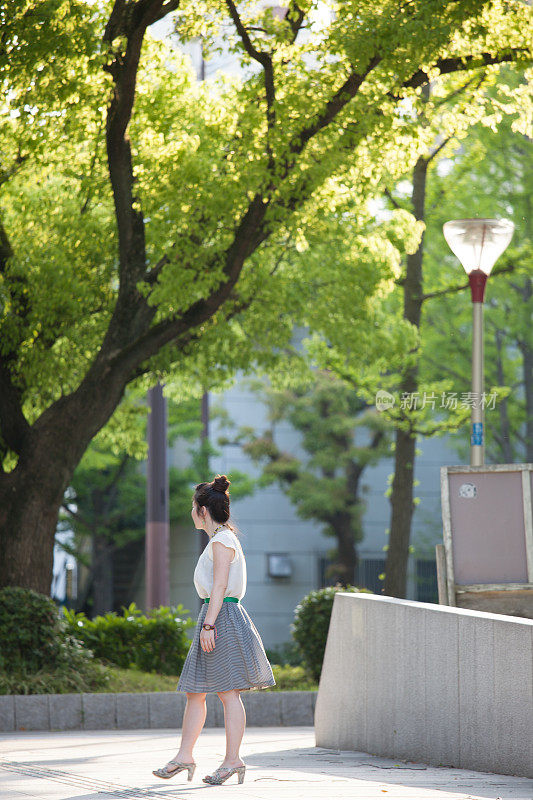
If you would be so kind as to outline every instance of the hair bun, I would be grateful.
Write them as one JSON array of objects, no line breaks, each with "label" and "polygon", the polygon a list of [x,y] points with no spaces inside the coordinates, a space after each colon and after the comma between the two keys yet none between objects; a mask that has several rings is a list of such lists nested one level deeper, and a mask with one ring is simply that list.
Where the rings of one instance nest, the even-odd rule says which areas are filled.
[{"label": "hair bun", "polygon": [[225,475],[219,475],[214,478],[213,482],[213,486],[214,490],[225,493],[230,485],[230,482]]}]

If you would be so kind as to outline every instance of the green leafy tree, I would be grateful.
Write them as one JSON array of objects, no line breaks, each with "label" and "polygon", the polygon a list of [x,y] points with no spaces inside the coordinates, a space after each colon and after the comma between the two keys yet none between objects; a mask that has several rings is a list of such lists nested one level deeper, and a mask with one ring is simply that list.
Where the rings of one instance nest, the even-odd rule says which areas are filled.
[{"label": "green leafy tree", "polygon": [[[434,381],[437,374],[446,376],[457,392],[469,391],[471,379],[471,304],[468,283],[457,260],[447,251],[442,234],[442,225],[447,219],[471,216],[473,207],[480,217],[507,217],[514,221],[515,229],[511,243],[492,271],[486,287],[484,322],[484,352],[485,391],[498,393],[485,410],[486,446],[486,463],[512,463],[533,461],[533,285],[532,277],[533,257],[532,203],[533,189],[533,131],[505,113],[505,106],[493,126],[477,125],[461,143],[461,147],[448,162],[449,169],[431,181],[429,200],[431,211],[428,221],[428,270],[431,277],[431,299],[425,319],[424,337],[426,344],[421,360],[421,370],[426,383]],[[451,442],[462,461],[469,462],[468,420]],[[531,87],[524,80],[517,82],[515,90],[524,96]]]},{"label": "green leafy tree", "polygon": [[[430,348],[421,330],[424,306],[434,295],[425,292],[427,280],[425,257],[427,236],[435,234],[433,228],[430,233],[424,231],[416,250],[406,256],[401,285],[403,300],[402,316],[419,331],[419,340],[402,370],[398,386],[398,395],[403,400],[395,414],[397,420],[394,450],[394,471],[390,488],[391,519],[383,588],[387,595],[405,597],[412,522],[416,502],[414,492],[415,480],[416,440],[419,435],[432,436],[462,427],[469,409],[461,404],[444,414],[439,414],[437,401],[445,390],[446,377],[441,370],[433,375],[431,381],[426,382],[420,374],[420,356]],[[466,136],[475,118],[480,117],[485,125],[491,122],[486,106],[491,104],[491,95],[486,92],[479,94],[480,87],[494,81],[494,76],[481,75],[468,79],[466,83],[450,86],[444,95],[433,96],[430,85],[424,86],[421,106],[417,113],[420,126],[427,131],[435,131],[434,140],[425,152],[419,154],[410,177],[410,196],[397,200],[390,189],[385,192],[393,207],[408,210],[425,228],[431,221],[431,200],[428,208],[427,198],[442,158]],[[424,406],[423,398],[435,398],[428,401],[428,411],[418,412],[419,405]],[[471,97],[473,92],[478,102],[476,111]],[[437,402],[437,412],[433,411]]]},{"label": "green leafy tree", "polygon": [[[496,299],[487,298],[486,386],[495,406],[486,409],[488,435],[487,462],[513,462],[518,452],[526,454],[524,430],[529,417],[520,398],[509,399],[510,392],[523,387],[525,397],[533,398],[531,367],[532,362],[531,317],[531,240],[529,223],[524,224],[531,188],[531,143],[523,133],[527,113],[517,113],[517,102],[528,108],[523,96],[524,85],[508,74],[499,85],[491,87],[485,77],[477,80],[488,85],[485,96],[494,113],[485,113],[474,127],[465,126],[460,116],[465,104],[464,91],[473,88],[471,82],[451,93],[453,110],[459,105],[451,124],[442,128],[439,139],[427,154],[419,156],[412,172],[410,198],[397,191],[387,193],[393,207],[408,209],[427,227],[416,253],[407,256],[403,283],[404,315],[420,329],[421,346],[415,350],[415,360],[404,370],[398,390],[420,404],[424,397],[435,398],[435,407],[428,401],[433,424],[420,425],[412,414],[413,423],[408,428],[397,426],[394,452],[395,468],[390,492],[391,516],[383,592],[393,595],[405,596],[412,518],[415,505],[413,497],[416,436],[451,434],[462,459],[469,461],[468,430],[470,407],[460,399],[471,389],[471,307],[468,281],[458,282],[457,261],[450,253],[441,232],[446,219],[473,216],[511,216],[517,223],[517,235],[512,247],[492,272],[488,292],[496,292]],[[440,403],[447,384],[454,400]],[[452,164],[446,175],[439,174],[439,165]],[[443,104],[441,99],[431,99],[428,87],[427,102]],[[405,418],[413,411],[410,404]]]},{"label": "green leafy tree", "polygon": [[[451,403],[439,412],[439,403],[445,392],[453,390],[458,374],[454,349],[465,352],[472,319],[464,320],[457,339],[453,337],[459,319],[454,308],[439,325],[440,337],[431,336],[431,327],[439,316],[438,304],[466,287],[455,278],[456,264],[442,236],[442,222],[459,214],[453,207],[457,198],[456,171],[460,172],[465,182],[463,216],[468,216],[481,205],[465,187],[471,176],[486,184],[487,160],[475,162],[461,154],[473,137],[491,136],[496,147],[501,124],[503,152],[508,153],[503,131],[514,129],[518,141],[528,127],[531,107],[523,83],[512,74],[504,73],[502,81],[496,82],[496,75],[478,75],[461,82],[456,77],[436,86],[426,85],[411,112],[425,142],[425,148],[419,147],[410,175],[400,176],[395,164],[384,179],[386,200],[392,209],[412,215],[423,232],[414,248],[407,249],[395,281],[397,288],[383,299],[380,312],[388,321],[388,328],[400,323],[410,328],[408,352],[400,351],[401,361],[390,359],[391,348],[383,349],[389,359],[360,363],[349,355],[353,337],[341,330],[333,346],[315,339],[311,347],[320,364],[329,366],[356,387],[366,371],[364,386],[368,400],[380,389],[387,389],[400,402],[382,412],[395,428],[394,471],[388,493],[391,504],[391,520],[383,589],[387,595],[405,597],[413,511],[419,499],[414,497],[414,477],[417,436],[442,435],[464,429],[470,414],[467,403]],[[497,215],[493,195],[503,198],[497,210],[514,207],[517,220],[525,211],[516,201],[516,190],[528,183],[523,169],[508,166],[506,173],[514,203],[510,203],[509,192],[501,194],[495,174],[484,187],[486,216]],[[501,354],[506,332],[499,330],[499,353],[493,358],[499,373],[491,375],[491,390],[505,409],[509,388],[505,386]],[[520,271],[524,269],[513,253],[510,261],[498,264],[490,280],[501,283],[509,272],[515,272],[520,286]],[[521,302],[515,315],[507,313],[521,331],[518,347],[523,349],[529,327],[524,324],[531,307]],[[446,178],[440,177],[438,168],[443,159],[456,158],[457,168]],[[465,362],[462,383],[466,389],[470,381],[470,364]],[[524,415],[519,413],[518,427],[524,422]],[[521,286],[522,296],[527,295],[527,286]],[[524,438],[515,427],[518,442]],[[367,355],[363,347],[357,355]],[[430,258],[425,257],[429,242]]]},{"label": "green leafy tree", "polygon": [[[487,69],[498,63],[528,60],[528,6],[519,2],[462,0],[446,4],[433,0],[344,2],[325,30],[309,25],[314,6],[290,1],[285,19],[276,19],[269,10],[226,2],[175,0],[119,0],[97,4],[72,0],[19,0],[0,4],[1,27],[0,76],[5,104],[0,133],[2,168],[0,411],[1,454],[0,495],[0,582],[49,591],[55,526],[64,491],[89,444],[115,413],[129,383],[144,388],[171,373],[181,381],[182,397],[197,396],[240,368],[275,366],[290,338],[294,318],[289,312],[293,289],[283,270],[272,267],[287,236],[312,223],[312,208],[323,204],[330,177],[341,173],[348,160],[359,174],[379,169],[379,153],[395,143],[399,154],[416,145],[416,135],[405,122],[406,103],[429,81],[443,75]],[[229,21],[234,33],[223,37],[243,61],[243,78],[223,81],[215,88],[197,84],[182,57],[145,36],[149,26],[176,11],[176,27],[182,38],[202,36],[208,52]],[[377,158],[376,166],[367,162],[368,152]]]},{"label": "green leafy tree", "polygon": [[[376,411],[359,398],[352,388],[328,372],[317,372],[312,378],[312,382],[294,389],[279,391],[265,385],[263,381],[250,382],[260,398],[266,405],[270,427],[260,433],[246,426],[240,428],[231,441],[240,444],[244,452],[259,464],[265,464],[257,486],[265,486],[276,482],[287,495],[301,518],[315,520],[323,525],[323,533],[336,541],[328,556],[333,560],[326,573],[328,578],[345,586],[355,581],[357,562],[356,544],[362,541],[364,534],[362,519],[365,505],[363,479],[365,468],[376,463],[388,450],[387,426]],[[279,448],[275,441],[275,424],[287,420],[301,435],[302,447],[306,454],[305,459]]]}]

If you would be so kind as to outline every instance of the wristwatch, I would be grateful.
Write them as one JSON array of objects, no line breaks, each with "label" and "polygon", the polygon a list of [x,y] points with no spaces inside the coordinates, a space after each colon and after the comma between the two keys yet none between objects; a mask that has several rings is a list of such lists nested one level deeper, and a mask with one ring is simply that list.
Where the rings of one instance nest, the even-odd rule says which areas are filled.
[{"label": "wristwatch", "polygon": [[205,623],[201,626],[206,630],[215,630],[215,626],[214,624],[212,625]]}]

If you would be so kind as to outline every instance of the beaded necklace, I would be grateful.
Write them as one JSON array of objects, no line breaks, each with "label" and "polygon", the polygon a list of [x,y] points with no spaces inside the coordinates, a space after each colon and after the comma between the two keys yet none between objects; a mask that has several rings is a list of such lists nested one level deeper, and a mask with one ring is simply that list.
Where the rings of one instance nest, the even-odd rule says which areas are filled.
[{"label": "beaded necklace", "polygon": [[213,536],[214,535],[215,535],[219,530],[224,528],[227,527],[225,524],[221,524],[215,528]]}]

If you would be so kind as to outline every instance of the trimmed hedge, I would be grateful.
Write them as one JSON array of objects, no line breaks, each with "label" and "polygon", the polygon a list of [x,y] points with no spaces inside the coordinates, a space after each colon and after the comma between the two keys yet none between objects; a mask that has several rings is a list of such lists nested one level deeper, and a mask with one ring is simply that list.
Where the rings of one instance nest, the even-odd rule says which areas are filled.
[{"label": "trimmed hedge", "polygon": [[365,588],[359,588],[348,584],[346,588],[339,584],[311,592],[305,596],[295,609],[294,621],[291,625],[291,632],[301,654],[302,660],[315,681],[319,681],[322,667],[334,598],[337,592],[358,592],[373,593]]},{"label": "trimmed hedge", "polygon": [[181,616],[188,612],[181,604],[175,607],[161,607],[151,610],[148,615],[144,615],[134,602],[127,608],[123,607],[121,616],[113,612],[89,620],[84,613],[65,610],[65,624],[67,631],[83,642],[93,653],[96,658],[123,668],[133,667],[146,672],[155,672],[166,675],[180,675],[191,642],[186,634],[187,628],[195,626],[196,621],[189,618],[185,619]]}]

